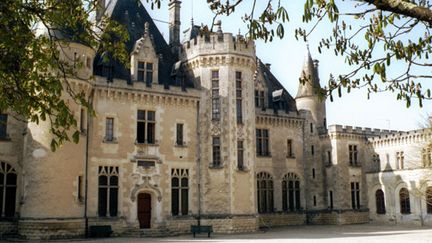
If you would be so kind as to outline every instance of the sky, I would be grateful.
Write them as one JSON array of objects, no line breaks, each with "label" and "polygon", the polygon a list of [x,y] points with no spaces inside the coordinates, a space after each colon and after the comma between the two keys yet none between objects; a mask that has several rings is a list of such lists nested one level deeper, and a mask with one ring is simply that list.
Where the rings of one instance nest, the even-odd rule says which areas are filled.
[{"label": "sky", "polygon": [[[336,124],[406,131],[420,128],[425,122],[429,114],[432,114],[432,101],[424,101],[422,109],[416,101],[407,109],[405,101],[396,100],[396,93],[385,93],[371,94],[370,100],[366,98],[368,93],[364,90],[355,90],[348,94],[344,93],[341,98],[334,94],[334,101],[326,100],[327,120],[329,125]],[[271,42],[256,40],[256,48],[257,56],[265,63],[270,63],[272,72],[292,96],[296,95],[304,57],[307,52],[306,43],[302,40],[296,40],[294,36],[294,30],[300,26],[311,28],[311,25],[304,25],[301,20],[304,1],[294,0],[296,1],[284,1],[291,21],[285,24],[285,35],[283,39],[276,39]],[[329,36],[332,26],[324,24],[317,27],[308,41],[309,47],[313,59],[319,60],[319,74],[322,87],[327,82],[330,74],[335,75],[348,73],[350,69],[341,57],[335,56],[333,51],[324,51],[320,54],[317,49],[319,40],[324,36]],[[181,31],[191,26],[191,17],[196,25],[211,25],[213,15],[205,0],[183,0],[181,6]],[[222,31],[232,33],[246,33],[246,24],[241,20],[241,16],[250,10],[252,0],[245,0],[243,5],[240,5],[232,16],[217,18],[222,21]],[[164,37],[168,39],[168,23],[169,18],[167,4],[169,0],[162,0],[161,9],[151,10],[149,4],[144,0],[143,2]],[[262,8],[265,1],[257,1],[257,9]],[[389,70],[390,74],[398,70]],[[353,26],[359,23],[353,22]]]}]

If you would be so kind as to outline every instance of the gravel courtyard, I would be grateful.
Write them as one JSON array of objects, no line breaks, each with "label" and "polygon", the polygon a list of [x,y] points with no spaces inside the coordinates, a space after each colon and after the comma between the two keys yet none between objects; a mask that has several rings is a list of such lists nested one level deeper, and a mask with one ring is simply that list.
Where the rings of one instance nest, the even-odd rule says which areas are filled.
[{"label": "gravel courtyard", "polygon": [[409,243],[432,242],[432,228],[422,227],[385,226],[366,224],[364,225],[328,226],[296,226],[272,229],[266,232],[260,232],[248,234],[238,234],[230,235],[214,234],[210,239],[204,234],[198,236],[194,239],[191,235],[182,235],[177,237],[161,238],[112,238],[78,241],[81,242],[98,243],[147,242],[172,242],[176,243],[197,242],[231,242],[235,243],[248,242],[261,242],[265,243],[288,242],[292,243],[303,242],[320,242],[345,243],[366,242],[370,243],[379,242],[390,242],[394,243],[399,242]]}]

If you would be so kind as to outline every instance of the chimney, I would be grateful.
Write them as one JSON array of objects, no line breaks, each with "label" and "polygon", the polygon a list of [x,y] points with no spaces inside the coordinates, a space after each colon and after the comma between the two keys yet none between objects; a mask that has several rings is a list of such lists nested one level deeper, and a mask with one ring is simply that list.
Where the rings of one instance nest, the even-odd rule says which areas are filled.
[{"label": "chimney", "polygon": [[177,0],[170,0],[169,5],[169,43],[171,47],[175,47],[179,45],[180,45],[180,9],[181,1]]},{"label": "chimney", "polygon": [[105,0],[99,0],[97,1],[96,14],[96,20],[97,22],[101,21],[102,18],[105,12],[106,3]]}]

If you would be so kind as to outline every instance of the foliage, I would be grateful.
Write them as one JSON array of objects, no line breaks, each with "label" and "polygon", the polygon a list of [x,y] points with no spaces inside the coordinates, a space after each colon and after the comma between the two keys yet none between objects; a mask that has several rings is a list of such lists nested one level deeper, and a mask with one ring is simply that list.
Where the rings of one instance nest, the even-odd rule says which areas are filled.
[{"label": "foliage", "polygon": [[[431,99],[431,90],[422,88],[421,82],[432,77],[432,72],[423,67],[431,67],[432,63],[428,60],[431,53],[431,38],[430,30],[432,23],[431,3],[427,0],[406,1],[402,0],[384,0],[380,1],[366,0],[337,1],[333,0],[305,0],[303,19],[303,23],[312,23],[312,27],[308,30],[301,27],[296,28],[295,33],[296,38],[302,38],[305,42],[321,22],[326,22],[334,27],[328,37],[322,39],[318,45],[318,50],[321,54],[324,48],[333,51],[336,56],[344,56],[347,64],[352,68],[351,72],[330,78],[327,85],[317,92],[329,96],[332,101],[334,91],[341,97],[343,88],[348,92],[356,88],[364,88],[368,90],[368,94],[375,92],[391,91],[397,93],[397,99],[404,99],[409,108],[412,98],[417,98],[421,107],[423,99]],[[281,38],[285,36],[283,23],[289,21],[288,13],[283,4],[289,2],[278,0],[266,0],[267,6],[262,12],[256,15],[256,0],[252,2],[240,0],[233,1],[207,0],[210,8],[216,15],[231,15],[240,4],[250,4],[251,11],[245,14],[243,19],[248,26],[248,37],[255,39],[262,39],[266,41],[272,41],[275,36]],[[390,76],[388,70],[391,69],[401,71],[395,75]]]},{"label": "foliage", "polygon": [[[7,111],[23,122],[31,121],[37,123],[48,120],[54,137],[51,143],[51,149],[55,150],[64,142],[72,138],[74,142],[78,142],[79,136],[76,119],[73,112],[63,98],[65,94],[69,95],[77,104],[86,107],[92,113],[88,95],[72,89],[67,78],[77,78],[74,66],[82,64],[73,64],[60,58],[62,51],[67,48],[70,42],[78,42],[95,49],[100,45],[105,49],[114,53],[116,58],[123,58],[127,56],[124,50],[124,40],[128,38],[122,27],[115,23],[104,19],[101,25],[96,26],[94,22],[90,20],[90,15],[98,5],[98,0],[66,0],[62,1],[54,0],[1,0],[0,5],[0,113]],[[41,35],[36,32],[42,28],[46,28],[46,33]],[[112,35],[118,36],[117,41],[112,41]]]}]

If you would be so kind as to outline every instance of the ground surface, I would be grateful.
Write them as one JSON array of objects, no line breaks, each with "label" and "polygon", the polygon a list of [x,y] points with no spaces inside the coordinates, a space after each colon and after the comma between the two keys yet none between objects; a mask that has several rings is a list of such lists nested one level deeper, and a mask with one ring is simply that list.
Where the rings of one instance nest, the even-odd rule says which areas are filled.
[{"label": "ground surface", "polygon": [[207,238],[207,234],[198,235],[195,239],[190,235],[184,235],[176,237],[162,238],[113,238],[89,240],[80,241],[80,242],[97,243],[116,243],[155,242],[172,242],[176,243],[199,242],[226,242],[239,243],[248,242],[271,243],[288,242],[292,243],[303,242],[319,242],[346,243],[365,242],[370,243],[381,242],[388,242],[395,243],[400,242],[407,243],[432,242],[432,228],[428,227],[415,227],[393,226],[380,226],[367,224],[361,225],[333,226],[297,226],[278,228],[272,229],[266,232],[260,232],[248,234],[232,234],[228,235],[222,234],[214,234],[211,238]]}]

